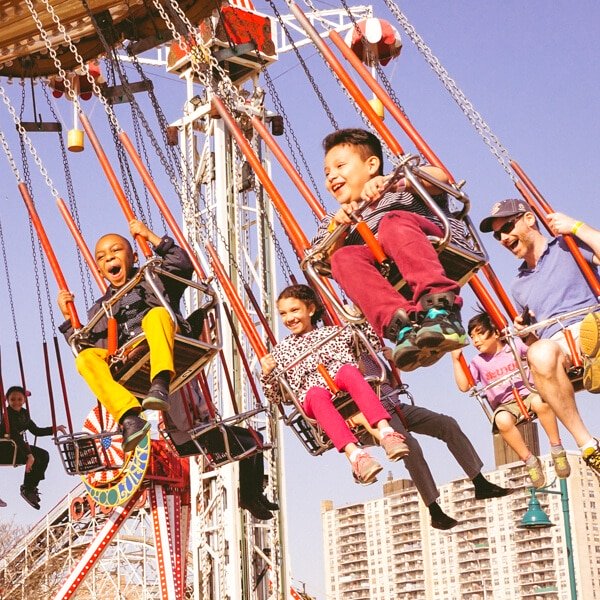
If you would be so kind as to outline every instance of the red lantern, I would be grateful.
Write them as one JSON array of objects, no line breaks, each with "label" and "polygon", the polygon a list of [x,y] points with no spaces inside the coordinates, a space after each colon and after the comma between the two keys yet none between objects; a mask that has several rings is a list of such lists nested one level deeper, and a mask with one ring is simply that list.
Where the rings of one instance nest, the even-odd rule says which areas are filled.
[{"label": "red lantern", "polygon": [[369,18],[358,22],[350,29],[345,37],[345,42],[364,63],[370,66],[378,64],[385,65],[392,59],[399,55],[402,47],[401,39],[397,30],[388,22],[384,20],[376,18]]}]

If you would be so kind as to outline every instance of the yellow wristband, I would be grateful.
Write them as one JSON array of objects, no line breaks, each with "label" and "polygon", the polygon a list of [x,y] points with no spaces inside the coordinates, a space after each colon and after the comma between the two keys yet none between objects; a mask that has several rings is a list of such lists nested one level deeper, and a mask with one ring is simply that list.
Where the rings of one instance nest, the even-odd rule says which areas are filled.
[{"label": "yellow wristband", "polygon": [[337,223],[332,219],[329,224],[327,228],[327,230],[329,233],[333,233],[337,227]]},{"label": "yellow wristband", "polygon": [[573,226],[571,230],[571,234],[576,235],[581,226],[585,224],[581,221],[577,221]]}]

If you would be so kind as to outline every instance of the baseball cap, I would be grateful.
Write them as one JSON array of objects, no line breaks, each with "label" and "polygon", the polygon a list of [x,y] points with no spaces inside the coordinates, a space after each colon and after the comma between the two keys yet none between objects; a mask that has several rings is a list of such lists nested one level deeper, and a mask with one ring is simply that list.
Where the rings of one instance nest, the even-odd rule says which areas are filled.
[{"label": "baseball cap", "polygon": [[479,226],[480,231],[485,232],[491,232],[493,220],[497,218],[506,217],[524,213],[527,212],[532,212],[530,205],[525,201],[518,199],[506,199],[495,203],[492,207],[489,216],[482,220]]}]

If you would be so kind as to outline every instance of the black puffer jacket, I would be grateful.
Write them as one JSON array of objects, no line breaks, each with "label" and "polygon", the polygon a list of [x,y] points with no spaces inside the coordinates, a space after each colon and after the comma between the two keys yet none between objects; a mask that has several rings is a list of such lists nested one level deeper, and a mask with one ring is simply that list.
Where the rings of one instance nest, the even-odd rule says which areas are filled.
[{"label": "black puffer jacket", "polygon": [[[113,315],[116,319],[118,324],[118,345],[122,345],[130,339],[141,332],[141,321],[150,308],[163,306],[149,284],[143,278],[139,284],[112,305]],[[154,250],[157,255],[162,258],[162,269],[186,279],[190,279],[193,272],[193,266],[187,253],[173,242],[172,238],[165,236]],[[190,331],[189,325],[181,315],[180,310],[180,301],[187,285],[166,277],[157,279],[157,287],[164,295],[178,317],[180,331],[185,335]],[[103,316],[95,325],[86,341],[86,345],[107,348],[108,326],[107,316]],[[97,300],[88,312],[88,319],[92,318],[96,313],[102,309],[102,304],[118,292],[117,288],[110,287],[104,296]],[[70,320],[63,323],[59,328],[68,341],[73,332]],[[137,269],[133,269],[129,279],[137,274]]]}]

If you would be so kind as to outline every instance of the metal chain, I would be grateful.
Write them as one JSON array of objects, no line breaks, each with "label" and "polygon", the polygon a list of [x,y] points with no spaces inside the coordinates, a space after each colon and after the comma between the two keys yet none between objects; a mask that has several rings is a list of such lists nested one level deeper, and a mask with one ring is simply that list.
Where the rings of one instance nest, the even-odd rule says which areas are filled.
[{"label": "metal chain", "polygon": [[[301,172],[294,148],[291,143],[290,136],[293,138],[294,145],[300,156],[306,173],[312,185],[313,190],[321,205],[325,210],[325,205],[323,199],[301,147],[282,104],[273,82],[266,68],[263,67],[262,72],[268,89],[276,111],[284,119],[284,135],[294,164],[297,172]],[[314,219],[318,223],[319,219],[313,214]]]},{"label": "metal chain", "polygon": [[[116,129],[121,132],[115,113],[105,97],[104,97],[100,88],[90,71],[85,61],[77,49],[70,36],[61,22],[49,0],[41,0],[50,16],[60,32],[77,62],[81,68],[91,86],[96,96],[102,105],[106,113]],[[32,0],[24,0],[34,20],[46,47],[59,73],[63,80],[68,97],[75,103],[78,110],[81,110],[77,95],[74,90],[61,63],[35,8]]]},{"label": "metal chain", "polygon": [[[153,181],[154,178],[146,148],[143,138],[139,121],[132,111],[132,120],[136,147],[138,154],[142,155],[146,165],[146,168]],[[145,201],[146,215],[147,222],[150,229],[154,230],[151,207],[149,199],[149,195],[146,186],[143,186],[143,193]],[[163,226],[166,230],[165,224],[163,218]]]},{"label": "metal chain", "polygon": [[282,17],[273,0],[268,0],[269,3],[279,22],[280,26],[285,33],[288,40],[293,49],[296,56],[304,72],[327,115],[332,127],[337,130],[339,126],[329,106],[318,87],[314,78],[291,36],[289,30],[285,24]]},{"label": "metal chain", "polygon": [[441,64],[439,60],[433,53],[431,49],[420,36],[393,0],[383,0],[389,9],[396,18],[406,33],[451,95],[462,111],[474,127],[490,150],[513,182],[518,181],[510,168],[510,154],[490,128],[481,115],[474,107],[445,68]]},{"label": "metal chain", "polygon": [[[57,132],[65,176],[65,181],[67,189],[67,194],[70,211],[77,227],[81,232],[81,227],[77,205],[74,191],[73,182],[64,141],[64,137],[60,131]],[[90,269],[84,268],[82,254],[78,249],[77,257],[81,283],[86,310],[91,306],[90,298],[93,298],[93,288],[91,280]],[[46,82],[42,82],[42,91],[46,99],[48,107],[54,120],[58,122],[58,116],[53,106],[48,93],[48,86]]]},{"label": "metal chain", "polygon": [[2,130],[0,130],[0,143],[1,143],[10,167],[17,181],[17,182],[21,182],[21,176],[9,146],[4,134]]},{"label": "metal chain", "polygon": [[[1,220],[0,221],[0,242],[6,279],[7,285],[7,289],[13,326],[15,335],[15,339],[18,344],[19,338],[15,310],[11,281],[8,265],[5,240]],[[4,136],[0,132],[0,135]],[[8,204],[8,197],[7,199],[6,198]]]},{"label": "metal chain", "polygon": [[[32,220],[28,217],[28,223],[32,256],[32,261],[34,269],[34,275],[36,287],[36,292],[41,329],[42,337],[42,341],[46,340],[45,322],[44,317],[39,276],[38,255],[37,251],[36,238]],[[31,185],[31,178],[25,145],[25,140],[21,134],[19,139],[20,143],[21,159],[23,167],[23,180],[29,192],[32,202],[34,201],[33,192]],[[22,91],[20,115],[22,120],[25,102],[25,93],[23,84]]]},{"label": "metal chain", "polygon": [[52,196],[56,199],[60,196],[57,191],[29,137],[23,127],[14,107],[12,106],[11,102],[2,85],[0,83],[0,98],[7,108],[11,116],[21,138],[26,144],[46,184],[50,190]]}]

